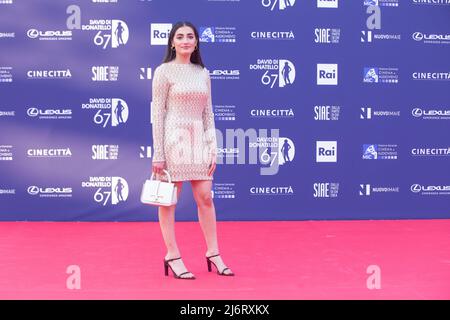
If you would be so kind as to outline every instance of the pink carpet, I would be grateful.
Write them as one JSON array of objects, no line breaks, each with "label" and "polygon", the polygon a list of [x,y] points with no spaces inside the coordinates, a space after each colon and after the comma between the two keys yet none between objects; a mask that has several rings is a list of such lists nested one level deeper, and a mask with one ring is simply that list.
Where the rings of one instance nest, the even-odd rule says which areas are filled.
[{"label": "pink carpet", "polygon": [[[0,299],[206,299],[273,299],[450,299],[450,220],[399,220],[393,221],[220,222],[218,228],[223,259],[236,273],[236,277],[223,277],[207,272],[204,255],[206,251],[199,223],[178,222],[176,226],[179,245],[186,265],[198,278],[193,281],[179,280],[164,276],[162,259],[165,253],[159,225],[152,222],[137,223],[35,222],[0,222]],[[80,289],[69,289],[66,282],[72,271],[66,272],[71,265],[79,266]]]}]

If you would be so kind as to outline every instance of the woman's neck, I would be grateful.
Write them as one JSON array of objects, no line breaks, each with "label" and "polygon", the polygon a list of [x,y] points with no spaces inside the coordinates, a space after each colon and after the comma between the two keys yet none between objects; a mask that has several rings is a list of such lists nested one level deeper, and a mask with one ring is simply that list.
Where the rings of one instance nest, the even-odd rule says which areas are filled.
[{"label": "woman's neck", "polygon": [[191,63],[190,59],[190,55],[188,56],[175,56],[177,57],[173,60],[175,63],[182,64],[189,64]]}]

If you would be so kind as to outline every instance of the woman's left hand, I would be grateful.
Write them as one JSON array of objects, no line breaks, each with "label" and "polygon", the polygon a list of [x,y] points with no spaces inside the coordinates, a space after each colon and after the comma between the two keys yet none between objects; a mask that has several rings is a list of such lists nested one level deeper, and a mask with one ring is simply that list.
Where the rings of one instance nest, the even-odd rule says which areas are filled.
[{"label": "woman's left hand", "polygon": [[208,172],[208,176],[212,176],[216,168],[216,155],[210,155],[210,163]]}]

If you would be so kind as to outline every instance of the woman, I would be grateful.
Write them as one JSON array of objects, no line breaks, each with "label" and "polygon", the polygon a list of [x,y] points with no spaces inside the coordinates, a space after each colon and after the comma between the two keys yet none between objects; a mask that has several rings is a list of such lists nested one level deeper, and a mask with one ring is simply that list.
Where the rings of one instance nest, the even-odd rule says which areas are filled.
[{"label": "woman", "polygon": [[[212,109],[211,88],[211,82],[209,72],[203,65],[199,48],[199,36],[196,27],[188,22],[178,22],[173,27],[169,35],[167,53],[163,63],[155,69],[152,87],[152,123],[154,154],[152,164],[152,171],[156,174],[157,180],[168,181],[163,171],[167,170],[177,187],[177,194],[179,198],[183,181],[191,181],[194,198],[198,207],[198,216],[207,246],[206,258],[208,271],[211,271],[211,264],[214,264],[219,275],[234,276],[233,272],[222,261],[219,251],[217,238],[215,209],[211,194],[213,175],[216,168],[216,142],[214,116]],[[166,277],[170,268],[177,279],[195,279],[194,275],[187,270],[182,260],[176,241],[174,226],[175,218],[175,205],[168,207],[160,206],[158,213],[161,230],[167,249],[167,253],[164,259],[164,265]]]}]

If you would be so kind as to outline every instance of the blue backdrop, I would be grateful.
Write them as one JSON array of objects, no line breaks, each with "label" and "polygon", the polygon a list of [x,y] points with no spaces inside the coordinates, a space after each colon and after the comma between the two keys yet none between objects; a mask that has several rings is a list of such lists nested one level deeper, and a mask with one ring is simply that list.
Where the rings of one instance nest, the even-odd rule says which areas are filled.
[{"label": "blue backdrop", "polygon": [[[157,220],[157,208],[143,205],[139,201],[142,184],[150,175],[152,154],[151,117],[151,82],[153,71],[162,62],[171,25],[180,20],[189,20],[197,26],[201,35],[200,50],[212,79],[212,94],[219,149],[218,164],[212,189],[218,220],[382,219],[401,218],[450,218],[450,205],[450,0],[346,0],[233,0],[202,0],[32,1],[0,0],[0,220],[89,221],[134,221]],[[185,182],[177,211],[177,220],[194,220],[197,213],[189,183]]]}]

